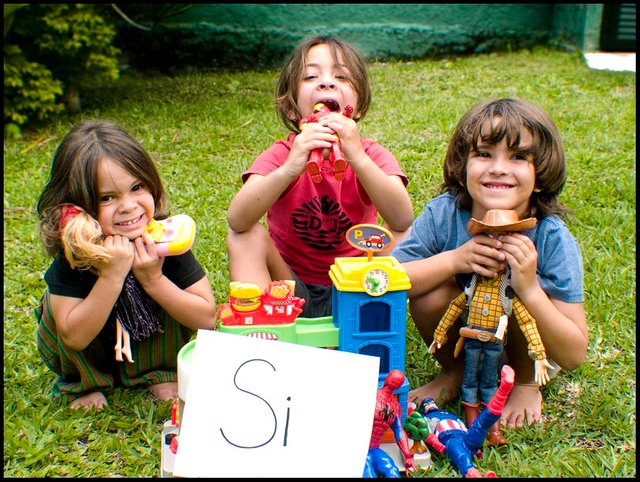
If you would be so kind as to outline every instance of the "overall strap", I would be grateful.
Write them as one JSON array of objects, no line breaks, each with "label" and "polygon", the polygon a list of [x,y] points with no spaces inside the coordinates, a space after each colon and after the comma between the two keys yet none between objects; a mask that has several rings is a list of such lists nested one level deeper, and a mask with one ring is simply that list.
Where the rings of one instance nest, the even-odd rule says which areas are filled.
[{"label": "overall strap", "polygon": [[[501,279],[499,290],[501,304],[506,315],[510,316],[512,312],[512,306],[513,290],[511,287],[511,270],[508,265]],[[474,293],[477,280],[477,274],[473,273],[472,277],[468,285],[463,289],[466,296],[466,304],[468,308]]]},{"label": "overall strap", "polygon": [[464,292],[466,296],[466,304],[468,308],[474,293],[477,280],[477,274],[473,273],[472,277],[468,285],[464,288]]},{"label": "overall strap", "polygon": [[500,300],[504,311],[507,316],[510,316],[512,311],[512,306],[513,290],[511,287],[511,270],[508,265],[502,277],[499,290],[500,296]]}]

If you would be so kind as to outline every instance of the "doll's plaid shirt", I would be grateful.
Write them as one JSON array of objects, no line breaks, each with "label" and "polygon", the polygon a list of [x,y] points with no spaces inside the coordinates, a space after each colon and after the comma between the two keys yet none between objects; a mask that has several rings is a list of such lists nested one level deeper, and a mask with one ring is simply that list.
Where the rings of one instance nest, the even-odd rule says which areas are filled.
[{"label": "doll's plaid shirt", "polygon": [[[468,318],[465,323],[468,327],[488,330],[495,333],[500,318],[504,313],[500,298],[500,287],[501,277],[489,278],[478,276],[474,292],[469,305]],[[537,360],[546,359],[546,353],[535,320],[518,297],[514,296],[512,302],[512,313],[519,325],[528,343],[528,351],[532,359]],[[446,333],[453,324],[465,311],[467,299],[466,295],[463,291],[459,296],[454,299],[439,323],[434,334],[434,340],[441,344],[446,343],[447,339]]]}]

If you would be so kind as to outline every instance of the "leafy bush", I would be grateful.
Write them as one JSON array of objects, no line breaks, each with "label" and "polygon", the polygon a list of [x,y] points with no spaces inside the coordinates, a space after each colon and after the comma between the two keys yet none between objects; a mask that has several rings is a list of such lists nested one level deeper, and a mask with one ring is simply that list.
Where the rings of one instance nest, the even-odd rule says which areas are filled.
[{"label": "leafy bush", "polygon": [[72,112],[80,110],[80,88],[94,83],[115,80],[119,78],[118,57],[120,50],[112,45],[116,30],[112,24],[104,19],[99,12],[106,6],[85,4],[23,4],[11,9],[5,9],[4,76],[4,113],[5,137],[8,131],[19,132],[19,127],[36,120],[43,120],[63,110],[65,105]]},{"label": "leafy bush", "polygon": [[4,112],[5,134],[9,125],[22,125],[27,123],[29,119],[37,118],[43,120],[52,114],[57,113],[63,110],[63,105],[56,102],[56,98],[64,93],[62,82],[52,77],[52,73],[43,65],[36,62],[30,62],[23,55],[20,47],[13,45],[5,45],[4,52]]}]

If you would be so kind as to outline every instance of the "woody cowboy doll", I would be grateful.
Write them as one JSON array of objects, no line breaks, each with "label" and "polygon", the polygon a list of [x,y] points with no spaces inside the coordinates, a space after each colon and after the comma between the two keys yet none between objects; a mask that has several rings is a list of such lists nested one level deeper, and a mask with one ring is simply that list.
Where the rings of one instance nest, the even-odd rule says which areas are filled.
[{"label": "woody cowboy doll", "polygon": [[[463,346],[465,351],[464,372],[461,392],[466,425],[470,426],[481,410],[480,403],[487,405],[498,388],[499,363],[502,354],[506,329],[509,318],[515,318],[528,343],[528,354],[535,364],[535,378],[539,385],[544,385],[549,379],[547,369],[552,367],[547,360],[545,351],[535,320],[510,286],[510,269],[508,265],[500,277],[490,278],[474,274],[462,293],[452,301],[438,325],[434,334],[434,340],[428,350],[432,354],[447,341],[446,333],[458,318],[463,317],[463,325],[460,331],[460,338],[455,348],[454,356],[458,355]],[[487,233],[491,236],[503,233],[525,231],[535,227],[536,218],[519,219],[515,210],[488,210],[482,221],[472,218],[467,226],[472,235]],[[488,444],[497,445],[506,443],[497,421],[489,431],[487,438]]]}]

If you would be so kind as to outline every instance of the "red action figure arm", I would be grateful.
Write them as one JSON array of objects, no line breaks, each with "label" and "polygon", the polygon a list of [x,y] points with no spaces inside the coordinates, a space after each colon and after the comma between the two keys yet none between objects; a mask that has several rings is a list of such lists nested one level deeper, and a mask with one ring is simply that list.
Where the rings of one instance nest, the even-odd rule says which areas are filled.
[{"label": "red action figure arm", "polygon": [[439,441],[437,437],[437,436],[432,433],[430,433],[426,439],[425,442],[433,448],[440,454],[444,452],[446,448],[446,446]]}]

